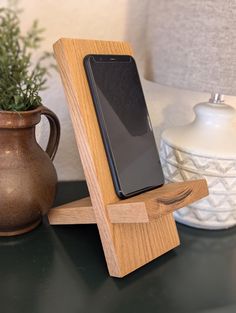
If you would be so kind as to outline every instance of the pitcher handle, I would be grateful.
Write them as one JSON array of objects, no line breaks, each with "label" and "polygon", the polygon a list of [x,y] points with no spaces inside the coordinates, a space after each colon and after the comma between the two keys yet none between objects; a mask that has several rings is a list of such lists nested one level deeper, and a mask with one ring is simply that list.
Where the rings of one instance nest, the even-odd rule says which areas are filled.
[{"label": "pitcher handle", "polygon": [[45,115],[49,122],[50,128],[50,133],[48,143],[46,148],[46,152],[52,160],[53,160],[57,151],[59,143],[60,137],[60,123],[55,113],[54,113],[46,107],[44,106],[42,106],[41,114],[44,115]]}]

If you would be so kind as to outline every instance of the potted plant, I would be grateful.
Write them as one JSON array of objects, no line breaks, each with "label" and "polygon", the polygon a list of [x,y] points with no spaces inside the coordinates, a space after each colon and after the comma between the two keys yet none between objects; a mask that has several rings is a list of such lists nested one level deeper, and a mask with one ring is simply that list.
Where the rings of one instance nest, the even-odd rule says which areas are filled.
[{"label": "potted plant", "polygon": [[[45,60],[49,58],[49,53],[44,53],[33,66],[32,54],[39,47],[42,40],[41,35],[42,30],[38,26],[36,20],[24,36],[20,28],[19,11],[16,7],[8,6],[0,9],[0,235],[15,235],[29,231],[39,224],[42,216],[47,213],[52,204],[54,199],[57,176],[52,161],[55,155],[58,145],[60,134],[60,127],[58,119],[54,113],[42,105],[39,93],[45,86],[48,69],[44,64]],[[35,125],[40,122],[42,113],[49,119],[50,131],[49,141],[45,153],[35,140]]]}]

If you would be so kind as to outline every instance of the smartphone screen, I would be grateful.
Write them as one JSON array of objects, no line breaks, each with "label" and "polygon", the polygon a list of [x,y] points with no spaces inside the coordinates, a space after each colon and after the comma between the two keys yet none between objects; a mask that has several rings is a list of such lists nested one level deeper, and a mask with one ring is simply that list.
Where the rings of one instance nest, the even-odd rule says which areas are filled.
[{"label": "smartphone screen", "polygon": [[164,178],[149,116],[144,96],[135,61],[131,56],[125,55],[87,55],[84,60],[84,64],[101,132],[116,192],[120,198],[125,198],[156,187],[164,184]]}]

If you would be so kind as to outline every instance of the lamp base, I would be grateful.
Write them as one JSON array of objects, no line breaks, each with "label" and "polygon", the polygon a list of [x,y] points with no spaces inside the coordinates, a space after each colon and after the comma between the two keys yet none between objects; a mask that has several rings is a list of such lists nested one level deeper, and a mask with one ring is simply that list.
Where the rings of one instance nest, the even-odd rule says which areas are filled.
[{"label": "lamp base", "polygon": [[206,102],[197,104],[194,108],[196,115],[195,121],[187,125],[168,129],[163,132],[161,140],[161,144],[160,155],[163,167],[165,177],[167,182],[177,182],[202,178],[207,179],[209,190],[209,196],[197,202],[192,205],[179,210],[174,213],[176,221],[194,227],[208,229],[224,229],[236,225],[236,117],[235,109],[227,104]]}]

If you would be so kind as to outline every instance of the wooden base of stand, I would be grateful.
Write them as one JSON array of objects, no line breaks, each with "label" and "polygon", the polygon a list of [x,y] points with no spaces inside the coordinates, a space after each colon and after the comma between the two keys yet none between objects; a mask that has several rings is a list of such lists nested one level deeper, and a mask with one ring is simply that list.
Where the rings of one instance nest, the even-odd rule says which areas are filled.
[{"label": "wooden base of stand", "polygon": [[203,180],[166,185],[159,188],[125,200],[120,200],[115,192],[98,123],[83,64],[84,56],[91,54],[110,54],[133,55],[132,49],[128,43],[123,42],[71,39],[61,39],[54,44],[54,51],[63,83],[82,165],[89,191],[90,197],[51,210],[49,217],[51,224],[73,224],[96,223],[98,228],[108,268],[110,276],[121,277],[126,275],[179,245],[179,239],[175,222],[171,213],[177,209],[201,198],[208,194],[206,182]]}]

